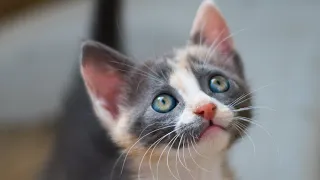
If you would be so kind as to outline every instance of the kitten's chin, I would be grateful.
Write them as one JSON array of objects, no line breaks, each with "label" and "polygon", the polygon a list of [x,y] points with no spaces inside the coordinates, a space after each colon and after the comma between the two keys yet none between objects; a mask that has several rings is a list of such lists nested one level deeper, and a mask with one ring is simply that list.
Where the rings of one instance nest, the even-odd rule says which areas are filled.
[{"label": "kitten's chin", "polygon": [[228,132],[224,129],[220,127],[216,126],[211,126],[206,129],[201,136],[198,142],[198,146],[206,151],[210,150],[208,151],[211,151],[206,153],[219,152],[226,150],[228,148],[230,141],[230,133]]}]

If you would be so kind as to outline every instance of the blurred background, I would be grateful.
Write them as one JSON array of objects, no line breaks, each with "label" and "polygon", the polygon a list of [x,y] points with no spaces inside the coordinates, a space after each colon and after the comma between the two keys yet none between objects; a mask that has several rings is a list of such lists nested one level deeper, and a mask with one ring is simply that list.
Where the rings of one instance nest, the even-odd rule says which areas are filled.
[{"label": "blurred background", "polygon": [[[215,0],[227,20],[234,37],[235,43],[245,63],[247,76],[255,91],[255,105],[271,108],[275,110],[257,109],[256,122],[263,127],[252,126],[248,134],[251,138],[247,137],[233,148],[231,155],[233,164],[240,179],[253,180],[282,180],[286,179],[297,180],[313,180],[320,179],[318,172],[320,160],[319,156],[320,100],[320,48],[319,44],[320,40],[320,0]],[[89,0],[68,0],[61,1],[39,0],[2,0],[0,4],[0,180],[32,180],[42,167],[50,152],[55,131],[55,123],[61,117],[65,95],[73,84],[79,54],[81,41],[90,38],[92,27],[96,22],[94,18],[96,2]],[[174,47],[184,45],[187,40],[191,25],[200,0],[121,0],[121,15],[117,27],[109,27],[117,30],[122,51],[129,55],[142,60],[164,52]]]}]

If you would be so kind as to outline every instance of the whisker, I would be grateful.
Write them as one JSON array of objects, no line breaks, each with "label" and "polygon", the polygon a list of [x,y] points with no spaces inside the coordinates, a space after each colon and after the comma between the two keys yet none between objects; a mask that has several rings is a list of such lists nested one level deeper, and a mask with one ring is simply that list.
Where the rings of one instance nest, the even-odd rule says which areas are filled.
[{"label": "whisker", "polygon": [[192,156],[192,154],[190,150],[189,140],[188,142],[187,140],[188,145],[188,149],[190,156],[192,160],[196,165],[197,166],[201,169],[207,172],[212,172],[212,169],[211,171],[200,166],[195,160]]},{"label": "whisker", "polygon": [[[181,164],[186,170],[190,172],[190,168],[189,170],[183,163],[180,157],[180,153],[179,148],[177,152],[178,154],[178,158]],[[178,147],[182,147],[180,146],[184,136],[183,134],[180,139],[180,141]]]},{"label": "whisker", "polygon": [[148,133],[139,139],[131,146],[126,154],[126,156],[125,156],[123,164],[121,170],[121,174],[122,174],[126,160],[129,153],[135,145],[139,142],[140,142],[140,140],[152,133],[163,129],[171,127],[175,127],[175,125],[169,125],[171,126],[167,126],[159,128]]},{"label": "whisker", "polygon": [[128,147],[129,151],[123,151],[117,159],[114,165],[113,166],[112,170],[110,174],[111,179],[112,179],[114,174],[113,174],[117,164],[118,164],[122,156],[126,154],[126,158],[124,159],[120,175],[121,175],[123,170],[124,166],[127,156],[133,147],[141,140],[145,137],[152,133],[157,131],[163,129],[171,127],[175,127],[175,125],[170,125],[172,126],[166,126],[161,128],[155,129],[157,130],[152,131],[140,138],[129,148]]},{"label": "whisker", "polygon": [[205,156],[198,152],[195,147],[194,144],[196,144],[195,138],[193,136],[193,142],[191,141],[192,146],[195,152],[200,156],[206,159],[210,158],[207,156]]},{"label": "whisker", "polygon": [[[220,40],[219,39],[223,33],[226,29],[225,27],[220,33],[216,39],[211,45],[209,48],[209,49],[210,54],[214,54],[221,44],[232,37],[233,37],[243,31],[247,29],[242,29],[235,32],[231,34],[216,44],[216,40]],[[209,53],[207,53],[205,58],[205,62],[204,66],[207,62],[208,56]],[[214,47],[216,48],[213,48]]]},{"label": "whisker", "polygon": [[191,179],[195,180],[194,176],[192,175],[191,171],[188,167],[187,166],[185,155],[184,153],[185,147],[184,147],[186,139],[184,139],[182,145],[183,150],[182,148],[183,152],[183,157],[185,165],[185,166],[187,169],[188,170],[189,169],[188,173],[189,171],[189,175],[193,178]]},{"label": "whisker", "polygon": [[206,21],[202,26],[201,29],[199,36],[199,43],[201,47],[203,44],[202,40],[204,39],[203,36],[203,31],[206,25]]},{"label": "whisker", "polygon": [[[159,81],[159,82],[163,83],[161,79],[160,78],[149,73],[141,70],[139,69],[137,68],[139,67],[134,66],[124,63],[116,61],[109,61],[116,64],[118,64],[123,65],[127,67],[132,68],[140,72],[141,73],[135,72],[136,73],[141,75],[145,75],[147,77],[151,77],[155,80]],[[121,69],[118,68],[118,70],[122,71],[127,72],[127,70]]]},{"label": "whisker", "polygon": [[[127,66],[127,67],[131,67],[136,68],[134,69],[138,70],[140,69],[135,69],[137,68],[136,67],[128,65],[129,64],[122,63],[115,61],[110,61],[117,64],[121,64]],[[154,74],[157,78],[157,73],[156,73],[144,63],[143,65],[147,67],[150,71],[154,73],[153,76]],[[116,22],[117,28],[120,29],[119,21],[117,18]],[[121,36],[120,37],[123,41],[123,37]],[[148,74],[146,75],[150,75],[152,74]]]},{"label": "whisker", "polygon": [[[180,149],[179,144],[178,146],[175,159],[176,160],[175,165],[176,171],[178,175],[179,179],[181,179],[180,174],[178,168],[178,157],[179,147]],[[181,139],[180,138],[180,140],[181,140]]]},{"label": "whisker", "polygon": [[[151,153],[150,157],[151,158],[154,148],[158,145],[161,141],[172,133],[176,131],[174,130],[172,130],[172,131],[168,133],[156,141],[151,145],[149,147],[145,153],[144,154],[141,161],[140,162],[138,173],[138,178],[140,177],[140,173],[141,169],[140,170],[143,160],[148,152],[152,147],[153,145],[154,147]],[[149,165],[151,172],[152,170],[152,168],[150,164],[151,160],[152,159],[149,159]]]},{"label": "whisker", "polygon": [[141,83],[143,79],[140,79],[140,80],[137,85],[136,89],[136,93],[138,91]]},{"label": "whisker", "polygon": [[[178,137],[178,133],[175,138],[172,139],[174,139],[171,146],[168,151],[167,156],[167,166],[171,174],[176,180],[181,180],[175,176],[171,170],[170,166],[169,165],[169,155],[172,148],[175,142],[179,136]],[[170,142],[169,143],[170,145]]]},{"label": "whisker", "polygon": [[[147,77],[156,81],[160,83],[163,83],[163,81],[158,78],[151,75],[147,73],[148,74],[142,73],[141,72],[143,72],[144,71],[139,70],[140,72],[134,72],[135,73],[141,75],[145,77]],[[126,72],[128,72],[128,70],[121,69],[119,68],[115,68],[119,71]]]},{"label": "whisker", "polygon": [[[182,151],[183,149],[183,159],[186,166],[187,168],[187,166],[185,155],[185,151],[184,153],[185,147],[184,148],[185,143],[185,140],[187,139],[184,139],[182,144],[183,148]],[[188,167],[188,169],[189,169],[189,168]]]},{"label": "whisker", "polygon": [[206,54],[205,59],[203,65],[204,67],[206,65],[209,58],[208,57],[209,54],[214,53],[214,48],[213,48],[216,44],[218,41],[218,40],[224,32],[226,29],[225,27],[219,34],[218,36],[209,47],[209,50]]},{"label": "whisker", "polygon": [[159,176],[159,166],[161,158],[167,147],[169,147],[170,143],[176,138],[174,138],[170,140],[161,153],[157,163],[157,180],[158,180]]},{"label": "whisker", "polygon": [[242,140],[244,141],[244,138],[242,134],[242,130],[241,130],[236,126],[234,126],[239,133]]},{"label": "whisker", "polygon": [[149,127],[154,125],[155,124],[157,123],[155,122],[151,124],[150,124],[143,129],[139,135],[138,138],[139,139],[144,131]]},{"label": "whisker", "polygon": [[[154,146],[154,149],[163,138],[161,138],[159,139],[152,144],[151,144],[142,157],[142,158],[139,165],[138,172],[138,179],[140,180],[141,177],[140,176],[141,169],[142,163],[146,155],[153,146]],[[149,165],[150,171],[153,177],[154,180],[154,178],[153,171],[150,164]],[[151,158],[151,155],[150,156]]]},{"label": "whisker", "polygon": [[159,78],[159,74],[158,74],[150,67],[145,63],[143,65],[151,71],[155,77]]},{"label": "whisker", "polygon": [[253,146],[253,152],[255,157],[256,155],[256,147],[251,136],[249,135],[245,129],[245,127],[243,127],[240,123],[239,125],[236,121],[234,124],[236,126],[241,130],[242,130],[243,134],[244,132],[245,134],[249,139],[249,142],[250,140]]},{"label": "whisker", "polygon": [[244,98],[256,92],[272,85],[274,83],[270,83],[266,85],[258,88],[246,94],[241,95],[241,96],[228,105],[229,106],[234,106],[234,104],[240,101]]},{"label": "whisker", "polygon": [[241,108],[233,110],[231,111],[236,112],[238,112],[250,110],[255,109],[265,109],[273,111],[277,111],[269,107],[265,106],[249,106],[247,107]]},{"label": "whisker", "polygon": [[166,81],[168,84],[169,82],[169,81],[167,77],[165,75],[162,69],[160,71],[163,77]]},{"label": "whisker", "polygon": [[[155,149],[158,145],[166,136],[163,137],[157,140],[154,144],[155,144],[153,148],[152,149],[151,154],[149,156],[149,162],[148,160],[150,171],[151,169],[151,173],[153,177],[154,180],[155,178],[152,168],[151,161],[152,155]],[[151,149],[151,145],[150,147],[147,149]]]},{"label": "whisker", "polygon": [[237,119],[243,121],[248,122],[255,125],[260,128],[268,135],[271,140],[273,144],[276,148],[278,158],[280,158],[280,149],[276,142],[275,141],[271,133],[265,128],[260,124],[257,123],[249,119],[249,118],[238,116],[239,117],[234,117]]},{"label": "whisker", "polygon": [[243,100],[240,100],[240,102],[238,102],[232,105],[234,107],[243,103],[251,99],[256,98],[256,94],[255,96],[252,96]]},{"label": "whisker", "polygon": [[217,49],[218,49],[221,44],[227,40],[237,35],[241,32],[247,29],[245,28],[243,29],[241,29],[233,33],[232,33],[217,44],[214,50],[215,52],[216,50]]}]

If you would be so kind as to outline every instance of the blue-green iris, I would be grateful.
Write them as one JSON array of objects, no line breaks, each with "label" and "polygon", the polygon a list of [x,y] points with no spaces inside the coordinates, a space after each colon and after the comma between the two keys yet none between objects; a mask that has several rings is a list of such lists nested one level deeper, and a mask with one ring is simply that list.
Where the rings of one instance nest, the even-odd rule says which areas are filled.
[{"label": "blue-green iris", "polygon": [[166,94],[160,94],[153,100],[152,104],[152,108],[157,112],[162,113],[166,113],[172,110],[176,107],[177,103],[177,101],[173,96]]},{"label": "blue-green iris", "polygon": [[225,92],[229,89],[230,85],[228,80],[225,78],[221,76],[214,76],[214,78],[213,76],[211,80],[210,78],[209,84],[210,90],[215,93],[220,93]]}]

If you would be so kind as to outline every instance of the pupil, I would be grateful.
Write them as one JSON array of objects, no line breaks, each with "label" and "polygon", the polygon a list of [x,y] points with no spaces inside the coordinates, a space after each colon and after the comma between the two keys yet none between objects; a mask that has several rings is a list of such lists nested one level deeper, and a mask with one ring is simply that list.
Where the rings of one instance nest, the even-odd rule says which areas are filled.
[{"label": "pupil", "polygon": [[221,82],[218,80],[215,82],[219,85],[221,85]]},{"label": "pupil", "polygon": [[164,104],[166,104],[166,101],[163,99],[161,99],[161,103]]}]

